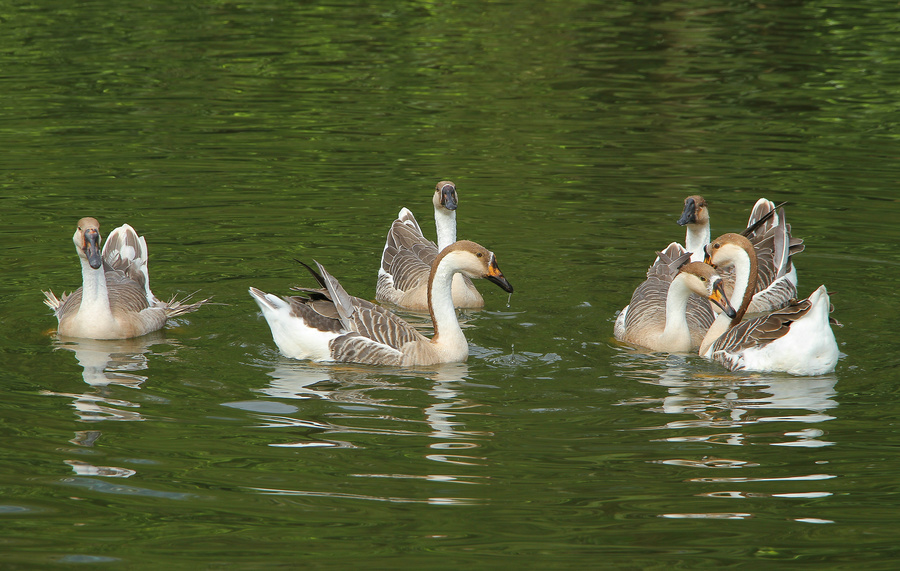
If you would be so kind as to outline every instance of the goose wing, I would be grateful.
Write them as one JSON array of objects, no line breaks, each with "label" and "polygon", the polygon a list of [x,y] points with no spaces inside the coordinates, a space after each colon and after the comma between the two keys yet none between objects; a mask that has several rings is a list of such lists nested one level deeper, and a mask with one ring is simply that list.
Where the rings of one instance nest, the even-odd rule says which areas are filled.
[{"label": "goose wing", "polygon": [[[300,261],[322,287],[321,289],[293,288],[304,293],[303,297],[296,296],[291,298],[292,310],[297,312],[307,323],[324,331],[342,331],[354,334],[399,352],[406,343],[425,339],[413,326],[386,309],[369,301],[349,295],[337,280],[317,261],[318,272]],[[337,346],[346,347],[347,351],[363,351],[363,345],[354,348],[354,343],[370,346],[365,341],[349,338],[338,342],[337,338],[333,343]],[[365,351],[371,352],[376,351],[370,347]]]},{"label": "goose wing", "polygon": [[[646,328],[665,328],[665,309],[669,286],[678,272],[679,268],[690,261],[691,253],[686,251],[678,243],[672,243],[664,251],[659,253],[657,259],[648,270],[646,279],[634,292],[625,317],[625,330],[642,330]],[[692,295],[688,302],[687,317],[689,328],[692,332],[706,331],[713,322],[714,315],[708,302],[696,295]]]},{"label": "goose wing", "polygon": [[422,283],[427,283],[431,265],[439,252],[435,243],[425,238],[413,214],[404,207],[400,212],[397,219],[393,222],[387,238],[381,261],[381,269],[392,278],[394,288],[401,291],[406,291]]},{"label": "goose wing", "polygon": [[742,352],[748,349],[765,345],[785,336],[789,332],[791,324],[809,313],[813,306],[812,302],[808,298],[803,300],[792,299],[787,306],[770,314],[742,322],[732,328],[715,342],[712,347],[712,354],[714,358],[722,363],[731,370],[742,367]]},{"label": "goose wing", "polygon": [[152,293],[149,286],[148,249],[144,237],[138,235],[136,231],[127,223],[111,231],[103,247],[104,270],[107,274],[107,281],[112,280],[116,283],[122,284],[129,280],[133,281],[140,288],[147,300],[149,306],[160,302]]}]

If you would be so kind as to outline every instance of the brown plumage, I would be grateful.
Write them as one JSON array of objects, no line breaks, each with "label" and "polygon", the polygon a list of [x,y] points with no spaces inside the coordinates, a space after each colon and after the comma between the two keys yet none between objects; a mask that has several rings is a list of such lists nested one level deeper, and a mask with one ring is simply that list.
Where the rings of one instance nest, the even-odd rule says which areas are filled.
[{"label": "brown plumage", "polygon": [[250,287],[250,294],[258,304],[272,332],[274,341],[283,354],[292,358],[400,366],[414,366],[466,360],[469,348],[460,328],[452,302],[451,285],[453,276],[460,271],[473,278],[487,278],[511,293],[512,288],[501,273],[492,252],[473,242],[459,241],[446,248],[434,259],[429,277],[429,307],[436,333],[430,340],[419,333],[414,326],[382,307],[348,294],[336,279],[317,263],[318,272],[307,266],[321,288],[294,288],[303,295],[283,298]]},{"label": "brown plumage", "polygon": [[186,300],[162,302],[150,291],[147,261],[148,253],[146,242],[127,224],[113,230],[100,252],[99,222],[93,218],[87,217],[79,220],[73,239],[82,264],[82,287],[69,294],[58,297],[50,291],[45,291],[45,302],[54,312],[59,322],[58,333],[63,336],[99,339],[120,339],[140,336],[162,328],[169,318],[195,311],[208,300],[187,304]]}]

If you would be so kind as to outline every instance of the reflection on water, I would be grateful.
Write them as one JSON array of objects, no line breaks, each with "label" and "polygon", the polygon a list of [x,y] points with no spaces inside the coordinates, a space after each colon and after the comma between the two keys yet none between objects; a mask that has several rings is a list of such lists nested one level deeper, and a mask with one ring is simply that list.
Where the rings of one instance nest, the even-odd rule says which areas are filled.
[{"label": "reflection on water", "polygon": [[[117,385],[137,390],[149,378],[136,372],[148,370],[148,355],[152,346],[163,343],[176,344],[166,340],[162,331],[138,338],[121,340],[103,340],[58,338],[54,341],[55,349],[72,351],[82,370],[82,379],[91,388],[82,394],[45,391],[41,394],[72,399],[79,422],[115,421],[141,421],[145,420],[139,412],[125,409],[140,408],[139,404],[130,401],[108,396],[109,387]],[[136,474],[136,470],[113,466],[98,466],[79,460],[65,460],[76,475],[127,478]],[[74,437],[68,442],[90,449],[103,434],[100,430],[76,431]]]},{"label": "reflection on water", "polygon": [[[665,414],[690,415],[696,418],[672,420],[661,425],[642,427],[638,430],[654,430],[700,428],[741,428],[762,423],[785,422],[800,423],[804,425],[815,424],[835,419],[825,412],[839,405],[834,399],[837,377],[833,375],[803,378],[786,375],[755,374],[750,376],[730,374],[713,375],[688,365],[684,359],[676,357],[658,358],[649,358],[658,368],[633,368],[628,374],[643,383],[667,388],[667,396],[634,398],[617,404],[647,406],[646,411]],[[819,439],[825,434],[821,429],[804,426],[776,436],[772,434],[754,435],[741,431],[730,431],[699,435],[665,437],[668,442],[706,442],[718,444],[741,445],[766,439],[770,445],[813,447],[827,446],[834,443]],[[766,411],[780,411],[768,415]],[[794,414],[783,414],[792,410]]]},{"label": "reflection on water", "polygon": [[[138,390],[148,377],[136,373],[148,369],[148,354],[152,346],[164,343],[175,345],[177,343],[165,339],[163,332],[156,332],[139,338],[119,340],[105,340],[58,338],[54,341],[55,349],[72,351],[77,361],[82,368],[82,379],[93,388],[82,394],[59,393],[44,390],[43,394],[71,398],[80,420],[86,422],[105,420],[126,421],[140,421],[144,418],[136,411],[122,410],[118,407],[139,408],[139,404],[124,400],[107,397],[106,388],[114,384]],[[82,438],[76,436],[75,441],[81,442]],[[98,436],[94,436],[90,441],[92,443]]]},{"label": "reflection on water", "polygon": [[[415,372],[415,378],[427,378],[432,386],[426,390],[412,388],[379,370],[352,365],[329,365],[281,360],[267,374],[272,378],[268,385],[256,390],[273,398],[300,400],[319,399],[340,405],[337,409],[326,414],[329,420],[296,418],[288,415],[257,415],[264,428],[301,427],[311,429],[319,436],[306,435],[303,440],[271,443],[273,447],[304,448],[338,447],[352,449],[366,447],[347,435],[376,435],[406,438],[426,436],[429,440],[422,458],[443,465],[466,466],[483,465],[485,458],[471,453],[483,445],[478,442],[493,435],[489,432],[465,430],[465,416],[487,414],[479,410],[480,404],[464,397],[468,367],[464,364],[448,364]],[[476,501],[470,498],[432,497],[421,499],[296,490],[253,488],[268,494],[320,496],[447,505],[469,505]],[[394,473],[352,473],[347,476],[362,478],[380,478],[462,484],[483,483],[485,476],[438,473],[427,470],[426,474]],[[429,403],[423,406],[399,405],[389,396],[394,390],[408,394],[414,390],[418,397],[427,396]],[[423,423],[430,429],[427,433],[415,428]],[[415,402],[417,398],[403,397],[403,402]],[[406,428],[395,428],[400,423]]]},{"label": "reflection on water", "polygon": [[[641,383],[665,389],[666,395],[633,398],[616,403],[621,406],[640,406],[652,414],[678,415],[677,419],[658,424],[636,427],[630,430],[678,432],[652,441],[677,444],[681,452],[683,444],[718,445],[745,447],[761,444],[816,449],[836,444],[823,438],[826,432],[820,425],[836,418],[828,413],[837,407],[834,375],[801,378],[787,375],[756,374],[743,376],[731,373],[715,374],[697,366],[697,359],[676,356],[640,355],[630,353],[621,355],[621,376],[633,378]],[[832,473],[801,473],[787,476],[759,475],[745,477],[725,476],[707,476],[688,478],[682,481],[697,485],[766,486],[763,490],[728,489],[691,493],[692,497],[716,500],[777,499],[781,500],[821,498],[831,496],[832,492],[820,490],[784,491],[779,486],[819,482],[836,478]],[[648,461],[652,464],[700,470],[769,470],[773,468],[752,459],[703,455],[698,457],[671,457]],[[755,516],[752,512],[716,512],[660,513],[659,518],[743,519]],[[758,427],[770,426],[776,423],[789,423],[794,429],[759,432]],[[799,522],[834,523],[827,519],[812,517],[791,518]]]}]

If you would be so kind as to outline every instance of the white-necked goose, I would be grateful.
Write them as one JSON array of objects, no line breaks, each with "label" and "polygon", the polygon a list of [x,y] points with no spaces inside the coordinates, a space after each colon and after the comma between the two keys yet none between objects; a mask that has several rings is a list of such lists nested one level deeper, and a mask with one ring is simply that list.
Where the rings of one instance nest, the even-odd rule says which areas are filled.
[{"label": "white-necked goose", "polygon": [[112,231],[101,249],[101,238],[98,221],[90,216],[79,220],[73,239],[82,267],[82,287],[69,294],[58,297],[50,291],[45,291],[45,302],[54,312],[59,322],[58,333],[63,336],[97,339],[122,339],[140,336],[161,329],[169,318],[195,311],[208,300],[187,304],[186,300],[163,302],[155,297],[149,288],[148,252],[145,239],[137,235],[133,228],[126,224]]},{"label": "white-necked goose", "polygon": [[430,339],[420,334],[416,328],[385,308],[352,296],[317,262],[321,275],[310,269],[323,289],[296,289],[305,292],[305,296],[282,297],[265,293],[251,286],[250,294],[258,304],[272,332],[274,341],[284,355],[292,358],[319,361],[353,362],[378,365],[413,366],[465,361],[468,355],[468,345],[458,321],[451,292],[454,274],[461,273],[471,278],[486,278],[510,293],[513,288],[500,271],[493,253],[473,242],[459,241],[445,248],[432,263],[427,288],[428,306],[434,326],[434,336]]},{"label": "white-necked goose", "polygon": [[731,370],[785,372],[800,375],[818,375],[833,371],[839,356],[839,351],[831,326],[831,303],[826,289],[823,284],[808,299],[791,301],[786,307],[754,319],[740,321],[750,305],[754,282],[758,277],[756,250],[747,238],[738,234],[726,234],[711,242],[707,249],[707,261],[714,265],[733,265],[735,269],[735,299],[743,299],[735,318],[719,315],[701,344],[700,354],[721,363]]},{"label": "white-necked goose", "polygon": [[[437,232],[437,244],[425,238],[413,214],[406,208],[401,209],[387,236],[378,274],[376,297],[378,301],[388,302],[403,308],[421,311],[428,311],[427,295],[428,279],[432,263],[440,251],[456,241],[456,213],[458,198],[455,185],[450,181],[442,181],[437,184],[433,197],[434,213]],[[482,308],[484,300],[469,278],[461,274],[455,277],[452,288],[454,306],[462,308]]]},{"label": "white-necked goose", "polygon": [[[750,239],[757,251],[759,276],[754,287],[753,298],[747,312],[751,314],[769,312],[787,305],[797,294],[797,274],[792,262],[792,256],[802,252],[804,248],[802,239],[792,237],[782,209],[776,212],[774,203],[761,197],[753,207],[746,228],[741,234]],[[704,249],[710,240],[710,221],[708,204],[703,197],[695,195],[685,199],[683,212],[677,223],[686,227],[685,248],[692,253],[691,261],[703,261]],[[726,283],[726,293],[731,300],[734,286],[734,275],[732,269],[722,266],[719,270]]]},{"label": "white-necked goose", "polygon": [[634,291],[630,304],[620,312],[615,325],[615,337],[620,340],[644,347],[653,351],[686,352],[697,349],[704,335],[715,318],[707,299],[716,304],[726,313],[733,316],[735,312],[724,293],[723,281],[711,266],[700,262],[690,262],[690,252],[686,252],[680,245],[673,243],[664,251],[659,253],[657,259],[647,272],[647,279]]}]

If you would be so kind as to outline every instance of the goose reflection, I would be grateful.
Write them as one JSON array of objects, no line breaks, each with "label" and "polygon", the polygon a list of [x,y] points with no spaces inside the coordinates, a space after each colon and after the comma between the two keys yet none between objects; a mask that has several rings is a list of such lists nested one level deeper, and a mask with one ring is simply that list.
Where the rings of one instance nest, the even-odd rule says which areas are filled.
[{"label": "goose reflection", "polygon": [[[764,498],[790,500],[819,498],[832,495],[822,482],[838,477],[833,473],[819,470],[828,462],[821,462],[815,449],[835,444],[824,438],[823,424],[835,419],[833,411],[838,407],[835,376],[799,377],[782,374],[747,374],[714,372],[704,363],[698,366],[697,359],[680,356],[645,355],[639,359],[628,355],[620,375],[666,390],[665,396],[649,396],[620,401],[618,405],[639,406],[651,414],[677,415],[676,419],[659,424],[634,428],[663,436],[652,441],[675,444],[671,457],[663,449],[662,457],[647,461],[651,464],[678,467],[681,479],[686,468],[694,474],[683,481],[689,485],[684,503],[671,503],[675,510],[657,515],[662,518],[741,519],[756,517],[756,512],[732,512],[727,502],[737,499]],[[810,456],[793,456],[798,462],[785,464],[781,454],[732,447],[730,455],[709,454],[712,445],[742,447],[760,445],[810,448]],[[795,521],[832,522],[807,511],[809,505],[796,508]],[[711,500],[709,511],[698,510],[697,497]],[[690,450],[707,452],[684,455]],[[768,463],[774,458],[776,469]]]},{"label": "goose reflection", "polygon": [[618,404],[625,405],[650,405],[646,410],[656,413],[679,415],[691,415],[696,418],[673,420],[657,426],[642,427],[641,430],[654,430],[698,428],[735,429],[763,423],[784,422],[797,423],[804,426],[779,434],[770,433],[750,435],[740,431],[730,431],[698,436],[677,436],[664,439],[673,442],[697,441],[735,445],[745,444],[749,440],[767,439],[771,445],[816,447],[834,444],[819,438],[825,433],[814,425],[835,419],[828,411],[837,407],[835,385],[838,379],[833,375],[802,378],[788,375],[772,374],[741,375],[735,374],[710,374],[692,365],[692,361],[682,358],[661,358],[654,362],[659,368],[636,367],[627,373],[644,383],[666,388],[668,394],[662,398],[654,397],[631,399]]},{"label": "goose reflection", "polygon": [[[255,390],[271,398],[299,400],[317,399],[332,402],[335,406],[311,419],[299,418],[295,415],[259,415],[263,428],[301,428],[313,429],[302,440],[269,444],[276,447],[299,448],[337,447],[367,450],[371,445],[360,445],[354,434],[420,438],[424,436],[431,440],[420,457],[443,465],[468,466],[484,464],[485,458],[471,453],[483,445],[482,441],[493,433],[466,430],[464,418],[487,413],[479,410],[480,404],[464,396],[468,369],[464,363],[445,364],[414,372],[414,378],[428,378],[431,387],[423,390],[399,381],[397,377],[410,378],[410,371],[389,371],[360,366],[324,365],[283,360],[274,363],[274,368],[266,373],[272,378],[266,386]],[[423,465],[425,474],[404,473],[400,470],[347,474],[352,477],[468,484],[482,483],[484,477],[432,470]],[[391,496],[387,501],[472,505],[473,499],[443,496],[425,499]],[[332,495],[329,491],[259,489],[263,493],[291,495]],[[420,403],[422,395],[427,395],[429,403],[423,407]],[[424,423],[429,429],[424,432],[416,427]],[[371,496],[373,500],[386,501],[384,496]],[[258,410],[263,406],[250,404],[244,406]],[[335,491],[335,498],[344,496]]]},{"label": "goose reflection", "polygon": [[[136,411],[123,409],[136,409],[141,405],[126,400],[110,397],[108,387],[116,385],[138,390],[148,377],[138,373],[148,369],[148,355],[153,345],[164,343],[172,344],[172,340],[166,340],[162,331],[137,338],[118,340],[101,340],[58,337],[54,343],[56,350],[72,351],[82,370],[82,379],[93,389],[82,394],[52,392],[47,390],[44,394],[72,398],[79,420],[85,422],[106,421],[141,421],[145,419]],[[87,439],[76,435],[76,441],[93,442],[97,437]]]}]

